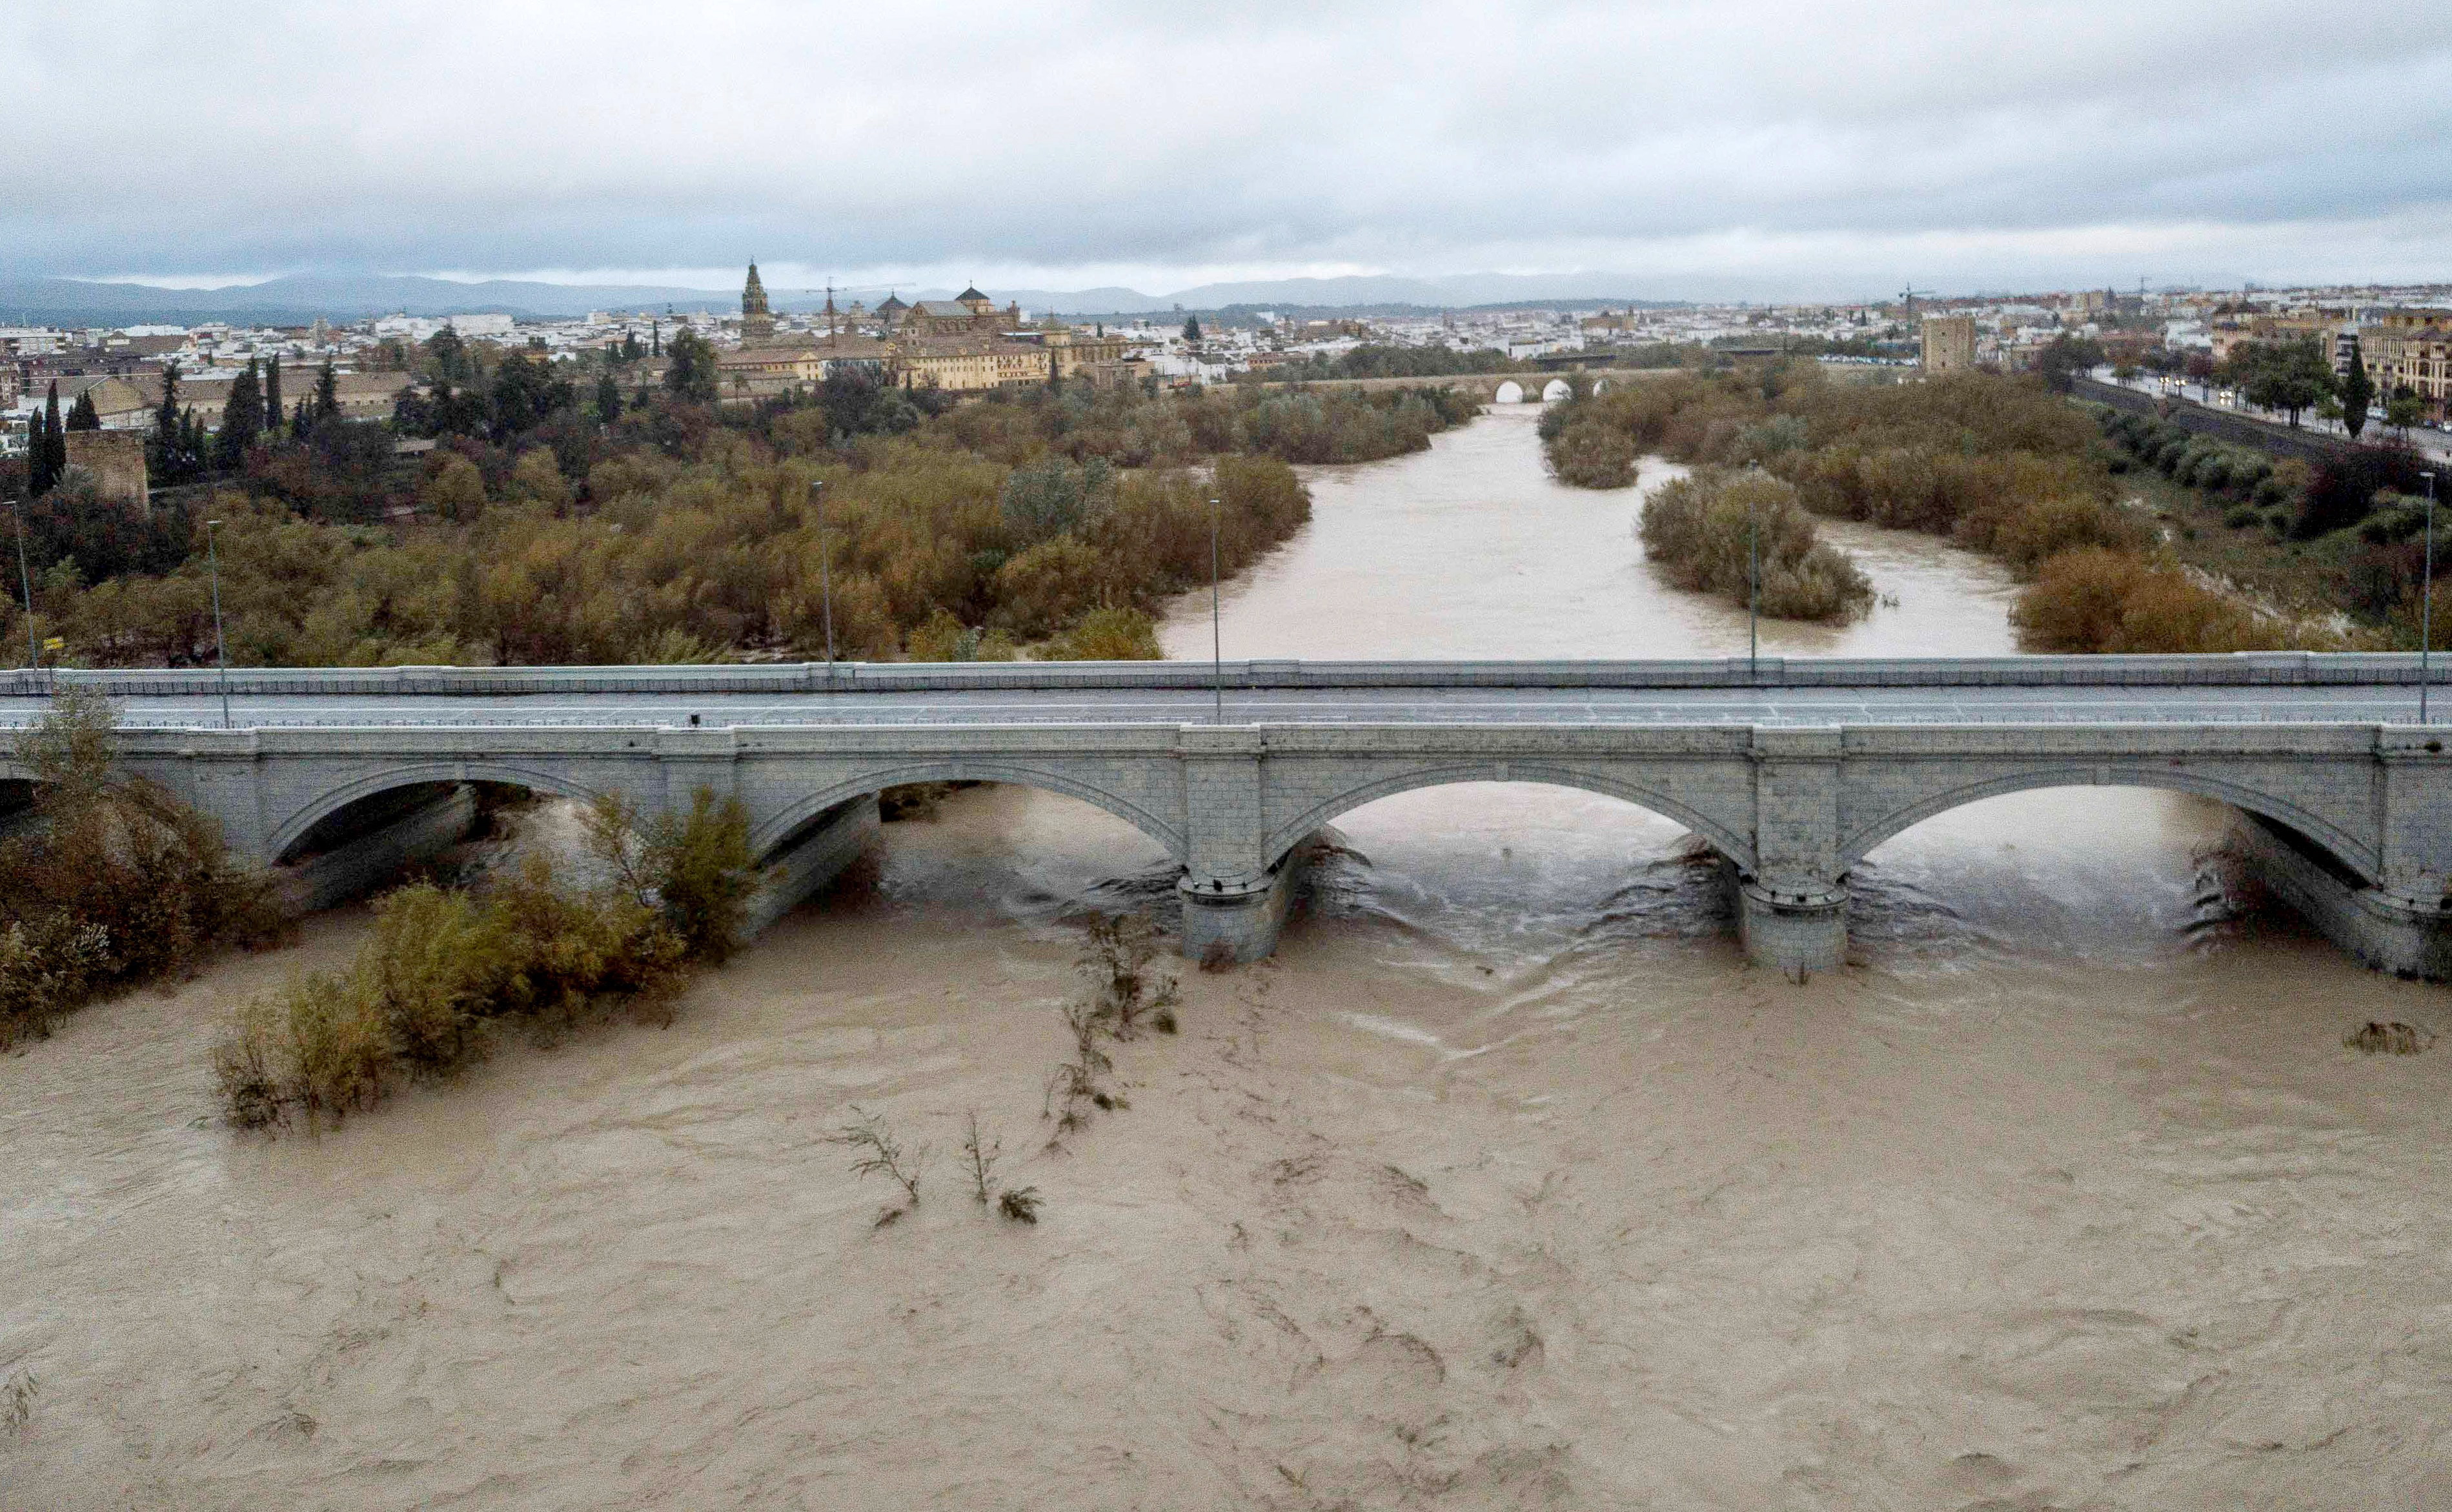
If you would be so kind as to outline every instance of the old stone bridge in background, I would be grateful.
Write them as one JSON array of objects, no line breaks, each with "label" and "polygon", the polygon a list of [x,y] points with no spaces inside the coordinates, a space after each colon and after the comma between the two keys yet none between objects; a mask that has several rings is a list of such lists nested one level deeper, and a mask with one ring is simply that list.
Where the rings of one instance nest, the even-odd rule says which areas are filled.
[{"label": "old stone bridge in background", "polygon": [[[760,924],[823,886],[873,833],[880,789],[932,780],[1018,783],[1074,796],[1133,824],[1179,861],[1185,952],[1254,958],[1272,950],[1286,913],[1301,841],[1352,808],[1406,790],[1458,782],[1541,782],[1613,795],[1685,825],[1727,860],[1746,950],[1757,964],[1799,974],[1844,959],[1849,869],[1892,835],[1962,804],[2022,790],[2088,784],[2172,789],[2225,801],[2249,815],[2252,855],[2279,893],[2369,964],[2409,974],[2452,975],[2444,921],[2452,880],[2452,765],[2442,728],[2418,723],[2418,661],[2406,657],[2250,654],[2225,657],[1559,662],[805,664],[712,667],[275,669],[0,674],[0,721],[38,718],[52,677],[98,686],[118,702],[121,759],[215,817],[241,856],[291,868],[305,903],[327,903],[458,837],[468,819],[467,784],[496,781],[583,800],[619,793],[651,814],[686,804],[700,787],[743,801],[767,875]],[[22,796],[27,773],[0,766]]]}]

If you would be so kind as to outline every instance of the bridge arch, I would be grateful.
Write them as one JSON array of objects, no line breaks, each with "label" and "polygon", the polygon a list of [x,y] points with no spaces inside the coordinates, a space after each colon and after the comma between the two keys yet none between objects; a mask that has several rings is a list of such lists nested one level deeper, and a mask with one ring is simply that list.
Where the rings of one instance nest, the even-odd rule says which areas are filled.
[{"label": "bridge arch", "polygon": [[10,835],[31,823],[34,819],[45,784],[13,762],[0,763],[0,835]]},{"label": "bridge arch", "polygon": [[1493,393],[1493,403],[1512,404],[1523,403],[1525,395],[1522,385],[1512,380],[1499,383]]},{"label": "bridge arch", "polygon": [[2277,822],[2318,845],[2363,881],[2374,885],[2381,877],[2381,859],[2372,844],[2283,797],[2222,778],[2171,768],[2102,767],[2091,766],[2039,769],[1956,787],[1897,809],[1841,837],[1841,868],[1854,865],[1881,844],[1924,820],[1983,799],[2022,792],[2068,787],[2124,787],[2175,791],[2210,798]]},{"label": "bridge arch", "polygon": [[266,860],[279,862],[322,821],[358,802],[404,788],[486,780],[593,804],[603,795],[603,791],[550,772],[505,763],[486,761],[455,761],[397,768],[364,776],[325,792],[295,812],[275,828],[266,845]]},{"label": "bridge arch", "polygon": [[1570,397],[1572,391],[1572,386],[1565,379],[1553,378],[1543,385],[1540,396],[1543,403],[1547,403],[1564,400]]},{"label": "bridge arch", "polygon": [[999,762],[963,759],[928,761],[880,769],[823,788],[798,799],[754,825],[749,838],[752,855],[763,861],[821,815],[844,802],[905,784],[959,781],[1001,783],[1048,791],[1090,804],[1133,826],[1181,863],[1187,859],[1188,847],[1178,828],[1131,801],[1095,786],[1043,769]]},{"label": "bridge arch", "polygon": [[1749,837],[1656,789],[1572,769],[1512,760],[1504,764],[1485,763],[1434,767],[1392,776],[1342,791],[1275,829],[1265,845],[1267,865],[1273,867],[1305,837],[1347,813],[1377,799],[1423,788],[1479,782],[1527,783],[1570,788],[1615,798],[1687,827],[1741,868],[1751,870],[1755,853]]},{"label": "bridge arch", "polygon": [[1595,397],[1607,391],[1611,383],[1611,380],[1606,377],[1600,377],[1593,381],[1591,391]]}]

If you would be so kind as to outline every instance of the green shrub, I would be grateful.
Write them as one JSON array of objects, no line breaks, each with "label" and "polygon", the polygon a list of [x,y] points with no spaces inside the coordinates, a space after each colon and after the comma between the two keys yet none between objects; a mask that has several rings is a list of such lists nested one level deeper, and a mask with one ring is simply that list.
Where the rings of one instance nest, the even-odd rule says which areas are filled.
[{"label": "green shrub", "polygon": [[268,878],[231,863],[216,824],[151,782],[113,772],[114,715],[106,697],[71,684],[59,688],[43,718],[16,737],[14,755],[33,779],[33,809],[24,829],[0,840],[0,1045],[25,1034],[42,1035],[58,1016],[96,995],[185,972],[212,950],[267,940],[286,925]]},{"label": "green shrub", "polygon": [[2290,638],[2283,627],[2262,622],[2237,600],[2205,584],[2182,568],[2131,553],[2088,548],[2060,554],[2045,563],[2035,582],[2023,591],[2010,616],[2024,650],[2045,653],[2205,653],[2287,648]]},{"label": "green shrub", "polygon": [[1136,608],[1111,606],[1092,610],[1061,636],[1040,649],[1041,658],[1050,660],[1125,660],[1160,659],[1163,654],[1156,637],[1155,622],[1149,615]]},{"label": "green shrub", "polygon": [[[601,798],[587,813],[583,827],[591,853],[616,876],[632,903],[658,915],[691,957],[721,962],[735,946],[738,928],[760,883],[748,850],[748,812],[737,795],[719,798],[709,788],[700,787],[685,814],[662,813],[646,820],[619,794]],[[540,900],[556,901],[562,896],[547,888],[539,892]]]},{"label": "green shrub", "polygon": [[690,961],[720,959],[731,947],[742,907],[758,882],[748,864],[745,810],[701,788],[686,814],[640,824],[627,805],[608,799],[587,815],[588,847],[612,880],[584,890],[563,883],[541,855],[481,890],[447,890],[421,881],[378,899],[373,929],[347,971],[294,977],[278,992],[242,1007],[216,1040],[211,1061],[225,1115],[238,1127],[268,1127],[300,1113],[311,1123],[372,1107],[398,1082],[445,1077],[488,1053],[501,1025],[517,1022],[557,1031],[619,1007],[660,1010],[680,988]]},{"label": "green shrub", "polygon": [[1592,418],[1583,418],[1565,427],[1547,450],[1549,461],[1559,480],[1573,486],[1599,489],[1624,487],[1634,480],[1637,456],[1632,440],[1624,432]]},{"label": "green shrub", "polygon": [[1843,553],[1818,540],[1809,516],[1799,506],[1794,486],[1757,469],[1732,475],[1709,469],[1665,484],[1648,499],[1637,528],[1648,556],[1678,588],[1715,594],[1743,606],[1750,600],[1758,563],[1761,613],[1773,618],[1830,621],[1854,618],[1871,607],[1871,584]]}]

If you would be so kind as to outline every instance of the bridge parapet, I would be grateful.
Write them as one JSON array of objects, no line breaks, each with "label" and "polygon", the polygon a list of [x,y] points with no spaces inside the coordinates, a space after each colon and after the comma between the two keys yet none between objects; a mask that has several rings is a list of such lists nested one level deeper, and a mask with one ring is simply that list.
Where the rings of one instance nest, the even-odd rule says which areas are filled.
[{"label": "bridge parapet", "polygon": [[[235,697],[366,697],[409,700],[430,697],[921,694],[1078,690],[1226,691],[1415,689],[1640,689],[2172,688],[2417,686],[2422,665],[2415,655],[2282,652],[2199,656],[2106,656],[1897,658],[1729,658],[1648,660],[1324,661],[1305,660],[945,663],[813,663],[622,667],[408,667],[312,669],[238,668],[224,678],[211,669],[12,670],[0,673],[0,698],[38,699],[64,683],[94,688],[115,698],[217,698],[225,687]],[[196,723],[215,723],[218,712],[199,709]]]}]

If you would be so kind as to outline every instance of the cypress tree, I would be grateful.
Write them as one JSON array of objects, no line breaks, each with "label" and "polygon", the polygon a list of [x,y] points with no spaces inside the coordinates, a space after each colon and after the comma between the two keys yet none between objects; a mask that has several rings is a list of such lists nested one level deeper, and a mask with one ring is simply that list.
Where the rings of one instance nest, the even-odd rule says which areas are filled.
[{"label": "cypress tree", "polygon": [[50,466],[47,433],[42,412],[38,410],[30,415],[27,422],[28,497],[39,497],[49,491],[55,481]]},{"label": "cypress tree", "polygon": [[232,383],[225,405],[215,449],[216,464],[225,470],[236,470],[244,464],[247,450],[253,446],[263,429],[263,413],[257,363],[252,359]]},{"label": "cypress tree", "polygon": [[177,396],[180,373],[177,362],[173,359],[166,363],[163,371],[161,397],[155,413],[153,442],[160,464],[166,471],[173,466],[179,439]]},{"label": "cypress tree", "polygon": [[55,486],[65,473],[67,466],[67,449],[57,384],[54,381],[49,386],[45,414],[47,469],[51,485]]},{"label": "cypress tree", "polygon": [[327,356],[319,371],[314,391],[314,416],[318,423],[337,418],[341,412],[337,395],[337,372],[332,360]]},{"label": "cypress tree", "polygon": [[179,422],[179,475],[182,481],[191,480],[202,470],[207,453],[206,430],[190,406],[182,411]]},{"label": "cypress tree", "polygon": [[264,410],[267,429],[276,440],[286,419],[281,385],[281,359],[277,353],[269,359],[266,368],[264,387]]},{"label": "cypress tree", "polygon": [[623,404],[619,387],[610,372],[601,376],[596,388],[595,403],[599,421],[608,426],[616,422],[622,412]]},{"label": "cypress tree", "polygon": [[69,431],[98,431],[101,427],[98,411],[92,400],[90,387],[80,394],[69,413],[66,424]]},{"label": "cypress tree", "polygon": [[2340,388],[2340,403],[2346,431],[2352,440],[2356,440],[2363,430],[2374,397],[2373,383],[2365,368],[2361,344],[2353,337],[2347,370]]}]

